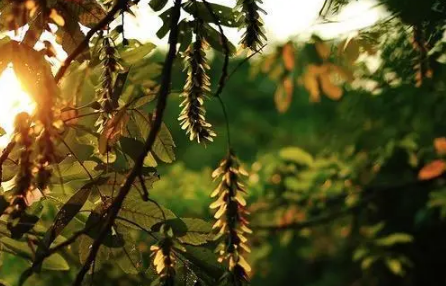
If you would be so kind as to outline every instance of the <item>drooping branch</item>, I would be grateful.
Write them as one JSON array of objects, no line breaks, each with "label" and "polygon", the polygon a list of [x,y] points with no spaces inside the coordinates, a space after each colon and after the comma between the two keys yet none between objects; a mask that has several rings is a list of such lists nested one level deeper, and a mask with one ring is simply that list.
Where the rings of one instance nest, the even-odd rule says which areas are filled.
[{"label": "drooping branch", "polygon": [[162,72],[160,89],[156,108],[155,119],[141,153],[136,160],[135,164],[113,202],[108,211],[103,225],[101,228],[98,236],[92,245],[88,257],[76,277],[73,285],[81,285],[85,275],[87,273],[95,259],[101,245],[111,227],[114,223],[119,211],[135,180],[140,175],[143,165],[144,159],[151,150],[161,126],[164,113],[167,103],[167,98],[170,91],[170,87],[172,74],[172,66],[177,53],[178,31],[179,31],[178,24],[181,12],[181,0],[176,0],[170,16],[171,22],[169,41],[169,48],[163,68]]}]

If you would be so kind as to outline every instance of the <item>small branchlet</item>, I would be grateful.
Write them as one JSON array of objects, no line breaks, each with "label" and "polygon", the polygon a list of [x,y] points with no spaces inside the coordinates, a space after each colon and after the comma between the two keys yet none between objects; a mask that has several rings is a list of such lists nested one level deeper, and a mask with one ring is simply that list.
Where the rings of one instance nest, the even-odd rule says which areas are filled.
[{"label": "small branchlet", "polygon": [[229,272],[229,278],[234,281],[234,285],[240,285],[248,280],[248,273],[252,269],[243,256],[244,252],[250,252],[245,235],[253,232],[248,228],[249,221],[245,218],[248,213],[246,209],[246,201],[243,194],[246,193],[244,186],[241,181],[241,176],[246,176],[247,172],[241,167],[235,155],[231,151],[226,158],[222,161],[217,169],[213,172],[212,177],[216,180],[220,178],[222,179],[214,191],[211,195],[212,198],[218,198],[209,207],[217,210],[214,216],[217,221],[212,228],[219,230],[217,238],[221,240],[216,250],[219,254],[219,262],[227,261]]},{"label": "small branchlet", "polygon": [[164,224],[161,228],[161,232],[163,233],[164,237],[156,244],[151,246],[150,249],[152,252],[154,266],[157,273],[160,277],[160,286],[169,286],[174,285],[175,275],[175,271],[174,267],[175,263],[175,258],[173,253],[174,239],[172,229],[166,227]]},{"label": "small branchlet", "polygon": [[200,32],[200,21],[196,19],[195,40],[188,48],[185,53],[184,61],[187,72],[187,78],[183,93],[181,95],[184,99],[180,106],[183,108],[178,119],[181,125],[181,128],[186,130],[186,134],[188,134],[191,141],[196,139],[198,143],[203,142],[206,140],[212,142],[216,134],[211,128],[212,125],[206,121],[205,114],[206,112],[203,106],[207,91],[210,92],[210,79],[206,71],[210,69],[206,59],[206,55],[205,51],[208,47],[208,44]]},{"label": "small branchlet", "polygon": [[255,52],[261,49],[267,39],[265,33],[264,24],[262,19],[259,13],[267,14],[262,8],[260,8],[258,3],[262,3],[262,0],[238,0],[237,3],[236,9],[242,13],[243,25],[245,31],[241,39],[240,43],[242,48],[247,48],[251,50],[251,52]]},{"label": "small branchlet", "polygon": [[98,90],[98,101],[100,105],[103,112],[101,116],[96,123],[96,125],[99,125],[99,132],[101,132],[110,116],[112,115],[112,111],[119,106],[118,102],[113,98],[113,90],[116,77],[117,73],[124,69],[120,63],[120,58],[118,53],[116,49],[113,45],[112,41],[109,36],[104,36],[102,40],[102,46],[100,50],[100,59],[102,63],[103,70],[101,75],[100,82]]}]

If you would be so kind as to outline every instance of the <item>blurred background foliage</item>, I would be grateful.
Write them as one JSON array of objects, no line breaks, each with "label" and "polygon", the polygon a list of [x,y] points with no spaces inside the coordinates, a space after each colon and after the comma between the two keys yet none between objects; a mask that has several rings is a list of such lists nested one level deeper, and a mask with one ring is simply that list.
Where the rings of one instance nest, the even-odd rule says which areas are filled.
[{"label": "blurred background foliage", "polygon": [[[240,66],[225,88],[222,97],[229,111],[232,145],[251,174],[247,180],[252,226],[255,234],[251,238],[252,251],[248,259],[253,266],[252,285],[303,285],[308,286],[367,285],[446,285],[446,189],[445,185],[446,125],[446,40],[444,36],[444,19],[422,28],[427,32],[428,58],[420,61],[420,52],[413,34],[425,18],[414,17],[414,11],[403,10],[402,18],[392,19],[360,32],[354,38],[324,40],[315,35],[309,40],[293,39],[285,43],[273,43],[263,54]],[[212,219],[209,195],[215,185],[211,179],[211,172],[218,164],[226,147],[224,118],[218,100],[210,100],[207,106],[207,115],[218,135],[214,143],[204,146],[190,143],[177,121],[179,96],[185,77],[179,60],[173,75],[174,81],[165,119],[176,144],[176,162],[169,166],[159,166],[160,180],[154,183],[150,196],[179,216]],[[122,276],[116,268],[104,267],[95,274],[111,285],[138,285],[149,282],[140,277]],[[5,257],[0,272],[0,279],[13,284],[18,272],[25,267],[14,258],[2,253]],[[74,279],[71,272],[32,277],[37,285],[48,285],[57,280]],[[215,88],[223,63],[223,57],[216,53],[212,58],[210,77]],[[157,50],[150,61],[162,63],[163,53]],[[230,71],[241,63],[241,57],[231,61]],[[390,10],[400,12],[402,8],[391,1]],[[349,1],[328,1],[341,6]],[[148,244],[140,243],[141,250]]]}]

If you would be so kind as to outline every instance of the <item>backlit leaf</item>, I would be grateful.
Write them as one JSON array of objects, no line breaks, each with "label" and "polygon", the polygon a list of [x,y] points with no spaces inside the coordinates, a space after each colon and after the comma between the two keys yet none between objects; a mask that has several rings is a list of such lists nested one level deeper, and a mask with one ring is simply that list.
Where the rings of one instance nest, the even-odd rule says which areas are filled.
[{"label": "backlit leaf", "polygon": [[[169,210],[164,208],[160,209],[155,203],[149,201],[145,202],[138,198],[127,198],[124,202],[123,206],[120,211],[119,216],[136,223],[148,229],[157,223],[163,221],[163,212],[167,219],[169,219],[177,217]],[[130,223],[123,221],[120,222],[128,227],[135,228],[135,226]]]},{"label": "backlit leaf", "polygon": [[190,218],[181,218],[185,225],[186,225],[187,229],[186,233],[178,238],[182,243],[193,245],[200,245],[204,244],[208,242],[213,239],[212,229],[212,225],[207,222],[200,219]]},{"label": "backlit leaf", "polygon": [[384,237],[380,238],[375,241],[376,244],[382,246],[391,246],[395,244],[405,243],[409,243],[413,241],[413,237],[411,235],[404,233],[394,233]]},{"label": "backlit leaf", "polygon": [[299,164],[306,165],[312,165],[314,161],[313,156],[300,148],[296,147],[286,147],[288,148],[284,148],[279,151],[279,155],[282,159],[294,162]]}]

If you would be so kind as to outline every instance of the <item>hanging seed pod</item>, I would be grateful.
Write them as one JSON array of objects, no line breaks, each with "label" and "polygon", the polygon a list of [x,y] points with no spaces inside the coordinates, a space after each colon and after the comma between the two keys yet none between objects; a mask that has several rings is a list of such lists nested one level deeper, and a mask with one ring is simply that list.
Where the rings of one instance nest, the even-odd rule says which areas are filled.
[{"label": "hanging seed pod", "polygon": [[241,176],[247,176],[246,172],[239,164],[235,155],[230,152],[226,158],[222,161],[217,169],[212,173],[213,180],[222,179],[210,197],[217,198],[209,207],[216,210],[214,217],[217,220],[213,227],[218,230],[217,238],[221,241],[216,250],[218,252],[220,262],[227,261],[232,280],[236,285],[240,285],[248,280],[248,273],[252,269],[243,256],[244,252],[250,252],[245,235],[253,232],[248,227],[249,221],[245,218],[248,213],[246,209],[246,201],[244,197],[245,190],[241,180]]},{"label": "hanging seed pod", "polygon": [[116,77],[116,74],[123,69],[120,63],[119,55],[116,49],[112,44],[112,40],[107,36],[103,37],[102,46],[100,50],[100,58],[103,69],[100,79],[100,85],[97,92],[99,97],[98,101],[101,106],[103,113],[96,123],[101,131],[105,125],[107,120],[111,117],[112,111],[119,106],[118,102],[113,97],[113,90]]},{"label": "hanging seed pod", "polygon": [[31,136],[32,129],[30,127],[30,116],[24,112],[17,115],[15,121],[15,126],[16,134],[14,139],[16,143],[21,149],[18,163],[19,167],[18,173],[15,179],[16,186],[10,199],[10,207],[8,211],[12,219],[19,217],[30,203],[27,199],[29,194],[34,190],[32,171],[33,169],[33,165],[31,158],[33,140]]},{"label": "hanging seed pod", "polygon": [[175,263],[175,259],[172,248],[174,244],[173,235],[172,229],[166,229],[164,224],[161,228],[161,232],[164,233],[164,238],[160,240],[157,244],[150,247],[152,254],[154,266],[157,273],[160,277],[160,281],[159,285],[164,286],[169,286],[174,285],[175,275],[175,271],[174,267]]},{"label": "hanging seed pod", "polygon": [[243,26],[245,29],[245,31],[240,42],[242,48],[247,48],[254,52],[259,50],[267,39],[265,33],[264,24],[262,19],[259,13],[267,14],[263,9],[259,7],[258,3],[262,3],[262,0],[238,0],[237,3],[236,9],[242,13],[241,19],[243,20]]},{"label": "hanging seed pod", "polygon": [[216,134],[211,128],[212,125],[206,121],[205,114],[206,112],[203,106],[207,91],[210,92],[210,79],[207,72],[210,68],[207,62],[205,50],[208,48],[208,44],[204,38],[200,33],[200,24],[197,19],[195,33],[195,40],[188,48],[185,53],[184,62],[187,73],[187,78],[183,93],[181,95],[184,99],[180,106],[183,108],[178,119],[183,130],[186,130],[186,134],[189,134],[189,139],[192,141],[196,139],[199,144],[205,140],[212,142]]}]

